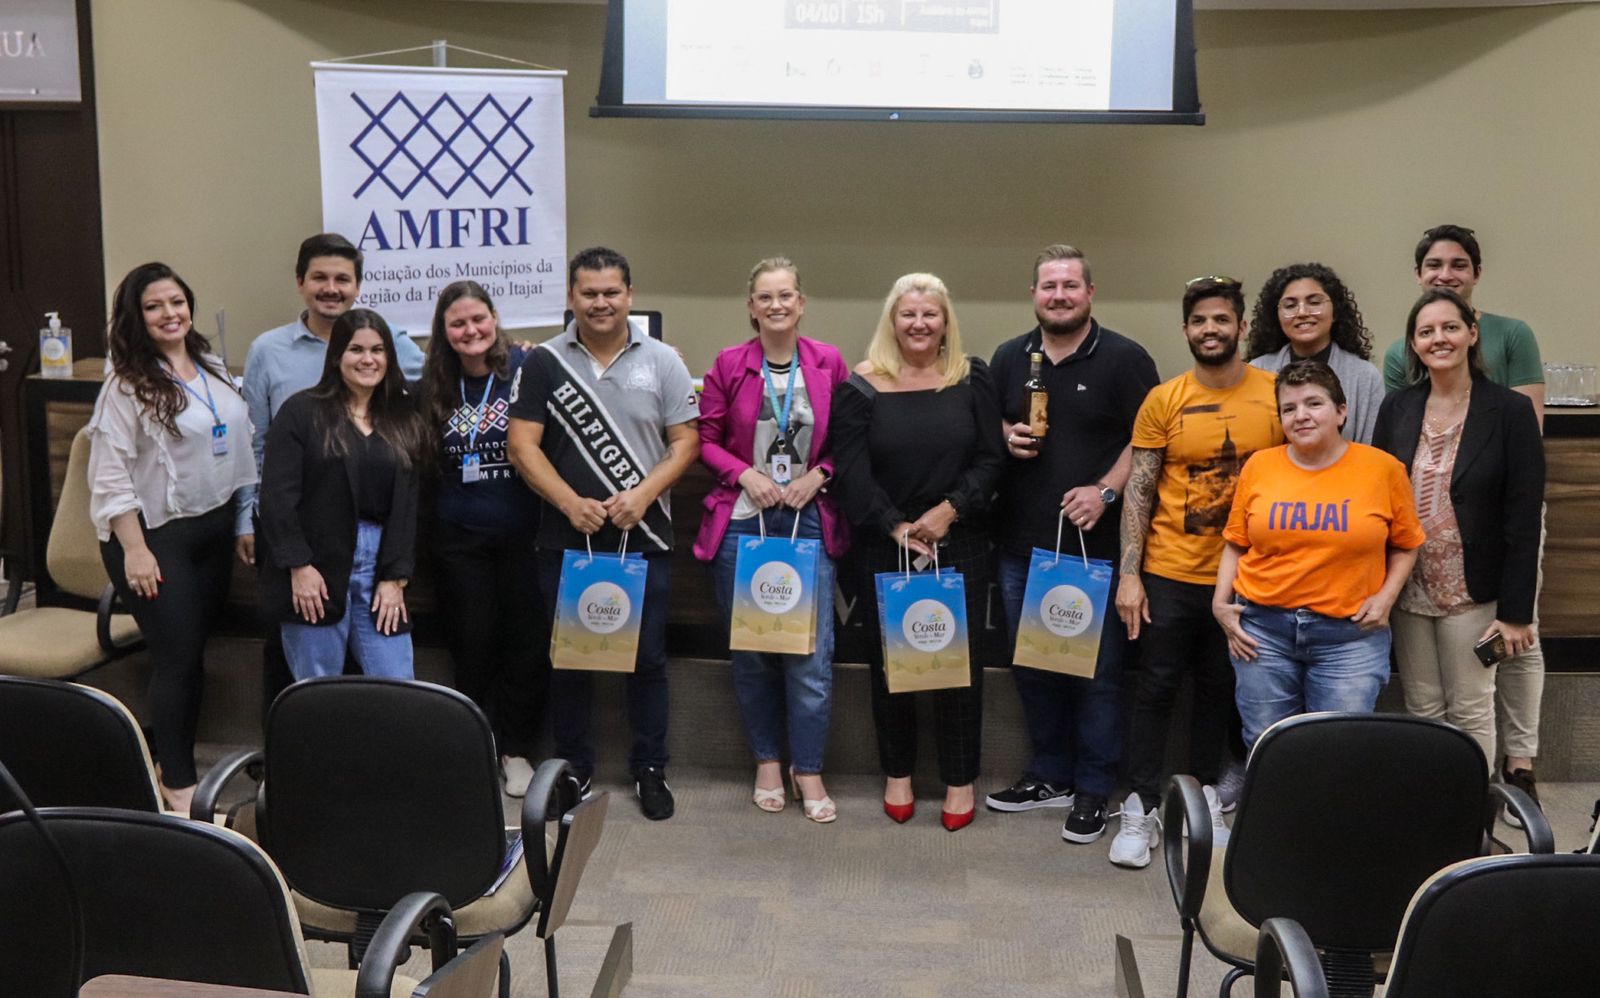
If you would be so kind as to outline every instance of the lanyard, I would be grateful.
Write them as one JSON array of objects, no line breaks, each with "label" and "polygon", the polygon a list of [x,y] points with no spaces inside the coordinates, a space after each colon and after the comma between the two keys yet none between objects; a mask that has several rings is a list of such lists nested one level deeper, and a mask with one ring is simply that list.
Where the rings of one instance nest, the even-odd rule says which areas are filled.
[{"label": "lanyard", "polygon": [[798,365],[797,353],[791,364],[784,401],[780,411],[774,379],[764,356],[762,360],[762,371],[778,428],[780,438],[787,443],[789,425]]},{"label": "lanyard", "polygon": [[172,368],[163,361],[163,365],[167,368],[169,375],[183,387],[188,393],[207,407],[213,417],[214,427],[223,425],[216,405],[203,367],[196,363],[196,369],[205,391],[204,398],[188,384],[180,379]]},{"label": "lanyard", "polygon": [[[468,452],[472,451],[475,447],[475,442],[492,393],[495,381],[495,377],[492,370],[488,377],[483,397],[474,412],[473,421],[468,439]],[[460,378],[460,390],[464,405],[469,404],[463,374]]]}]

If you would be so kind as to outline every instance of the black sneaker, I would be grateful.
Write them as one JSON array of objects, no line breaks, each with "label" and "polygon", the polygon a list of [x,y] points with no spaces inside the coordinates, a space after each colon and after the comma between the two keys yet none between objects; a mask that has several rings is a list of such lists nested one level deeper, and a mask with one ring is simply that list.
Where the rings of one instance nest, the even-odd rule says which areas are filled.
[{"label": "black sneaker", "polygon": [[1077,843],[1091,843],[1103,836],[1106,825],[1107,800],[1104,796],[1078,792],[1072,811],[1065,820],[1061,835],[1064,840]]},{"label": "black sneaker", "polygon": [[644,816],[650,820],[657,821],[671,818],[676,810],[673,794],[664,777],[664,770],[659,767],[647,767],[635,772],[635,789]]},{"label": "black sneaker", "polygon": [[1010,787],[988,795],[984,802],[990,810],[1005,812],[1018,812],[1041,808],[1058,807],[1065,808],[1073,806],[1074,796],[1071,788],[1061,789],[1048,782],[1024,776]]},{"label": "black sneaker", "polygon": [[592,777],[586,777],[582,779],[579,788],[579,794],[580,800],[587,800],[593,795],[593,790]]},{"label": "black sneaker", "polygon": [[[1535,775],[1531,769],[1519,769],[1512,771],[1508,771],[1502,768],[1501,778],[1504,784],[1515,787],[1528,795],[1536,806],[1541,806],[1537,790]],[[1509,826],[1521,829],[1523,824],[1509,808],[1504,813],[1504,819]]]}]

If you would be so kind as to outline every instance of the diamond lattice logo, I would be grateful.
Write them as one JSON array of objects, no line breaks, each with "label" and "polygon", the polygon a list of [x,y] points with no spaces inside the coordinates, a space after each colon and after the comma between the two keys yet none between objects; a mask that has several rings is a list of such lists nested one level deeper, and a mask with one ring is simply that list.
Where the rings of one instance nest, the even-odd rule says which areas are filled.
[{"label": "diamond lattice logo", "polygon": [[525,97],[511,109],[492,94],[483,95],[475,104],[458,102],[452,94],[442,94],[430,101],[417,102],[400,90],[384,102],[369,101],[357,93],[349,95],[369,119],[349,146],[370,171],[353,194],[358,198],[374,184],[382,184],[403,200],[425,182],[447,199],[470,183],[488,197],[496,196],[508,183],[531,195],[533,186],[521,172],[535,146],[522,126],[533,100]]}]

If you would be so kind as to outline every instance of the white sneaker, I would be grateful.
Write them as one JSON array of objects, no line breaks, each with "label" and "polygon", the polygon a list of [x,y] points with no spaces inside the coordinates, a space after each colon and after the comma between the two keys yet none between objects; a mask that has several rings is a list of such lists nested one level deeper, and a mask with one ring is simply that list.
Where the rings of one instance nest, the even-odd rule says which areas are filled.
[{"label": "white sneaker", "polygon": [[520,799],[525,796],[535,770],[524,756],[501,756],[506,795]]},{"label": "white sneaker", "polygon": [[1207,784],[1203,789],[1203,793],[1210,815],[1212,829],[1213,849],[1222,849],[1226,847],[1230,838],[1230,830],[1223,818],[1223,811],[1219,793],[1216,787]]},{"label": "white sneaker", "polygon": [[1112,841],[1109,853],[1110,862],[1115,865],[1131,868],[1145,868],[1151,861],[1151,849],[1160,844],[1161,830],[1158,815],[1154,809],[1145,811],[1138,793],[1131,793],[1122,806],[1120,830]]}]

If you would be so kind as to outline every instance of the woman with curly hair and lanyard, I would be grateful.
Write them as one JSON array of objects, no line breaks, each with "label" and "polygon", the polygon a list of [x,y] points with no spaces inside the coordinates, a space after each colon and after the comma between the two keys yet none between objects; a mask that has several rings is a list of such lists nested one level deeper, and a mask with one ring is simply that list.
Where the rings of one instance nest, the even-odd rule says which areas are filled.
[{"label": "woman with curly hair and lanyard", "polygon": [[161,794],[171,809],[187,813],[195,789],[194,742],[203,688],[205,642],[227,595],[234,544],[236,499],[245,501],[256,480],[248,408],[228,372],[193,325],[194,296],[188,285],[164,263],[147,263],[132,270],[115,290],[108,339],[113,365],[88,424],[90,508],[107,572],[147,640],[154,669],[149,686]]},{"label": "woman with curly hair and lanyard", "polygon": [[1382,376],[1370,361],[1373,344],[1354,296],[1331,268],[1319,263],[1301,263],[1279,268],[1268,278],[1255,302],[1246,352],[1252,366],[1276,373],[1296,360],[1311,359],[1325,363],[1337,376],[1347,399],[1347,418],[1341,434],[1347,440],[1370,445],[1379,406],[1385,396]]}]

